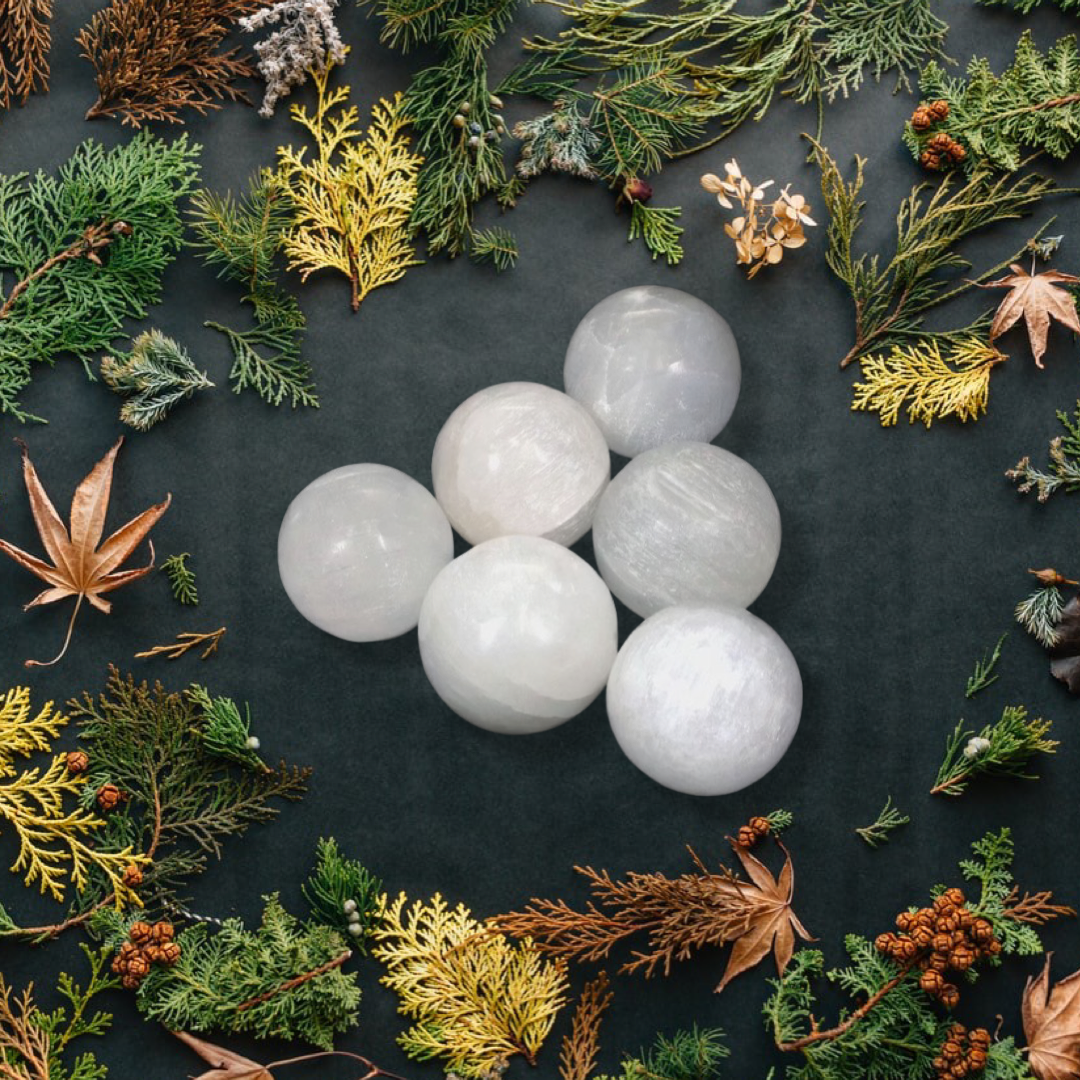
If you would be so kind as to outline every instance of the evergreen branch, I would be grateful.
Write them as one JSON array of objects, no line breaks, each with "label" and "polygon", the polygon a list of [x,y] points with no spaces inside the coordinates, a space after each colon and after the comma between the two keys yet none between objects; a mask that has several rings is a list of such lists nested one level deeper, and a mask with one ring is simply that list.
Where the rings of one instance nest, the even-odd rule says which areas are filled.
[{"label": "evergreen branch", "polygon": [[965,698],[970,699],[997,681],[999,677],[995,672],[995,668],[1000,658],[1002,647],[1008,635],[1001,635],[990,653],[984,653],[981,659],[977,660],[972,674],[967,680],[965,691]]},{"label": "evergreen branch", "polygon": [[889,834],[897,828],[909,823],[911,818],[902,814],[892,804],[890,795],[874,823],[854,830],[873,850],[890,839]]},{"label": "evergreen branch", "polygon": [[1053,724],[1040,718],[1029,718],[1024,706],[1007,706],[997,723],[985,726],[979,733],[965,729],[961,720],[947,742],[946,754],[930,794],[960,795],[971,779],[979,775],[1007,776],[1022,779],[1037,779],[1026,771],[1032,757],[1038,753],[1052,754],[1056,752],[1057,741],[1045,739]]},{"label": "evergreen branch", "polygon": [[256,752],[260,744],[259,739],[251,734],[251,718],[250,707],[246,706],[243,717],[234,701],[227,697],[212,698],[206,688],[193,683],[186,692],[192,703],[203,712],[197,728],[204,746],[216,758],[232,761],[245,768],[262,773],[270,771]]},{"label": "evergreen branch", "polygon": [[314,919],[349,935],[361,952],[366,952],[366,939],[370,937],[376,927],[381,907],[382,882],[357,861],[342,856],[335,839],[319,839],[316,866],[302,888],[302,892],[312,911]]},{"label": "evergreen branch", "polygon": [[676,224],[681,214],[681,208],[661,208],[649,206],[635,199],[632,203],[628,242],[641,238],[652,255],[654,261],[660,256],[664,257],[668,265],[673,266],[681,262],[684,252],[679,240],[685,229]]},{"label": "evergreen branch", "polygon": [[509,231],[497,226],[486,230],[475,230],[471,232],[468,253],[471,260],[477,263],[491,263],[499,272],[513,268],[519,253],[516,240]]},{"label": "evergreen branch", "polygon": [[161,565],[161,570],[167,575],[173,595],[180,604],[187,606],[198,606],[198,594],[195,573],[186,565],[186,560],[190,557],[189,553],[185,552],[170,557],[164,560]]},{"label": "evergreen branch", "polygon": [[49,54],[51,43],[51,19],[53,15],[53,0],[24,0],[18,3],[6,3],[0,10],[0,107],[7,109],[17,100],[24,105],[34,91],[47,92],[49,77]]},{"label": "evergreen branch", "polygon": [[609,981],[605,972],[600,972],[596,977],[585,984],[573,1014],[570,1031],[563,1038],[560,1051],[559,1070],[562,1080],[588,1080],[594,1070],[599,1049],[599,1032],[603,1016],[615,996],[609,989]]},{"label": "evergreen branch", "polygon": [[1052,648],[1058,643],[1059,635],[1058,626],[1065,608],[1065,601],[1061,589],[1062,585],[1076,585],[1077,583],[1063,577],[1052,569],[1028,571],[1040,579],[1040,587],[1017,605],[1014,613],[1017,620],[1027,632],[1046,648]]},{"label": "evergreen branch", "polygon": [[[699,1029],[695,1024],[690,1030],[678,1030],[670,1038],[659,1034],[651,1050],[641,1052],[635,1057],[629,1056],[623,1059],[619,1080],[718,1080],[722,1063],[730,1054],[724,1042],[724,1032],[719,1028]],[[612,1080],[600,1076],[597,1080]]]},{"label": "evergreen branch", "polygon": [[1045,502],[1058,491],[1073,492],[1080,489],[1080,399],[1071,417],[1062,410],[1057,411],[1057,417],[1066,434],[1057,436],[1049,442],[1049,472],[1033,467],[1026,455],[1011,469],[1006,471],[1005,476],[1016,483],[1018,492],[1024,495],[1036,489],[1038,502]]},{"label": "evergreen branch", "polygon": [[163,656],[170,660],[177,660],[192,649],[205,648],[199,659],[205,660],[215,653],[228,628],[224,626],[213,631],[203,633],[195,632],[181,632],[174,643],[161,645],[136,653],[135,657],[141,659]]},{"label": "evergreen branch", "polygon": [[345,949],[339,954],[316,967],[300,974],[254,997],[242,1002],[236,1006],[236,1012],[241,1013],[270,1001],[280,994],[287,994],[308,982],[343,966],[354,955],[350,949]]}]

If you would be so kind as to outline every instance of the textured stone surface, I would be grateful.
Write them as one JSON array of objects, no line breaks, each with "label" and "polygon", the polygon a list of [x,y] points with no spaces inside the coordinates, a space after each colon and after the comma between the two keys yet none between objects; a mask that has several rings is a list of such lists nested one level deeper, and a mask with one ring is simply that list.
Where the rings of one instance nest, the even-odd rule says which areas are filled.
[{"label": "textured stone surface", "polygon": [[420,651],[425,672],[438,694],[455,712],[476,725],[497,732],[524,734],[553,728],[581,712],[602,690],[617,652],[617,619],[612,597],[595,571],[576,555],[557,544],[540,538],[519,536],[493,539],[465,553],[439,574],[424,601],[419,624]]},{"label": "textured stone surface", "polygon": [[332,635],[351,641],[375,641],[396,637],[416,627],[423,598],[435,575],[453,559],[453,539],[449,522],[433,496],[421,484],[394,468],[378,464],[355,464],[332,470],[309,484],[294,498],[283,519],[278,536],[278,564],[281,581],[291,601],[306,619]]},{"label": "textured stone surface", "polygon": [[702,443],[683,443],[661,447],[638,456],[617,475],[601,498],[594,520],[594,547],[598,568],[612,592],[635,612],[645,617],[673,604],[699,602],[730,603],[743,608],[753,602],[768,583],[778,558],[781,535],[780,513],[768,484],[752,466],[727,450]]},{"label": "textured stone surface", "polygon": [[630,457],[669,442],[689,440],[711,442],[727,424],[738,398],[742,376],[738,348],[728,324],[710,305],[680,290],[659,286],[642,286],[617,291],[593,307],[578,324],[567,351],[563,376],[567,392],[591,411],[614,452]]},{"label": "textured stone surface", "polygon": [[602,433],[584,408],[562,392],[531,382],[497,384],[471,396],[452,413],[436,439],[432,467],[435,494],[455,529],[473,545],[503,535],[536,535],[570,546],[588,531],[597,502],[610,477],[610,457]]},{"label": "textured stone surface", "polygon": [[794,657],[776,632],[757,617],[739,608],[686,604],[666,609],[645,621],[624,643],[611,673],[607,693],[607,711],[616,740],[632,762],[660,784],[677,791],[697,795],[722,795],[740,790],[767,774],[783,757],[798,727],[802,705],[802,682]]}]

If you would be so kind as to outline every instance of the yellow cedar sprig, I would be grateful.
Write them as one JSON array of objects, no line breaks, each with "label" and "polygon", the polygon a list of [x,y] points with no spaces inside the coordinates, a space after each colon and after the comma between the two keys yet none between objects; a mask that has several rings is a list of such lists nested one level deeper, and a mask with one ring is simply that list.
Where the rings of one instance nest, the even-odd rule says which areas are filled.
[{"label": "yellow cedar sprig", "polygon": [[13,829],[20,851],[10,870],[22,874],[27,888],[35,885],[58,901],[63,901],[68,881],[79,893],[85,889],[95,868],[104,874],[120,908],[126,904],[141,905],[137,894],[123,882],[123,873],[128,866],[148,864],[147,857],[134,854],[130,846],[118,852],[100,851],[92,845],[92,836],[106,824],[102,818],[83,808],[65,810],[65,799],[80,795],[87,776],[70,772],[65,754],[57,754],[43,773],[37,766],[19,773],[12,764],[15,756],[48,750],[67,720],[48,703],[32,719],[28,689],[19,687],[0,695],[0,779],[0,820]]},{"label": "yellow cedar sprig", "polygon": [[290,116],[310,133],[315,142],[315,154],[309,161],[306,148],[279,147],[277,174],[293,203],[293,225],[284,233],[283,242],[289,269],[299,270],[303,281],[317,269],[335,269],[350,279],[353,311],[370,291],[400,279],[409,267],[418,264],[410,237],[409,218],[417,196],[417,175],[423,158],[410,152],[401,93],[375,103],[366,136],[361,137],[358,108],[345,105],[351,88],[328,89],[332,63],[323,72],[311,72],[319,95],[314,113],[294,104]]},{"label": "yellow cedar sprig", "polygon": [[908,347],[894,346],[888,354],[870,355],[859,359],[864,382],[854,384],[852,411],[877,411],[883,426],[895,426],[902,408],[906,405],[909,423],[919,421],[930,427],[933,420],[953,416],[964,422],[977,419],[987,408],[990,375],[994,367],[1008,358],[992,346],[976,337],[966,337],[951,343],[947,354],[943,355],[939,341],[930,339]]},{"label": "yellow cedar sprig", "polygon": [[400,997],[399,1011],[417,1023],[398,1039],[406,1053],[420,1061],[443,1056],[453,1072],[465,1077],[481,1077],[519,1053],[532,1064],[566,999],[567,981],[564,961],[546,961],[527,938],[515,947],[506,937],[479,923],[461,903],[451,910],[438,893],[427,903],[416,901],[406,910],[407,898],[403,893],[390,905],[383,896],[373,955],[389,969],[381,981]]}]

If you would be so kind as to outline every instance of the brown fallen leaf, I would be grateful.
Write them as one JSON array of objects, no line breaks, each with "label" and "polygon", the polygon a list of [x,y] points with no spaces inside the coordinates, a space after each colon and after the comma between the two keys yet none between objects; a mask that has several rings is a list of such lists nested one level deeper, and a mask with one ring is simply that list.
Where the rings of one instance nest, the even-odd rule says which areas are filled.
[{"label": "brown fallen leaf", "polygon": [[1073,1080],[1080,1075],[1080,970],[1050,987],[1050,970],[1051,954],[1047,954],[1045,967],[1038,977],[1028,979],[1022,999],[1022,1020],[1030,1068],[1039,1080]]},{"label": "brown fallen leaf", "polygon": [[70,534],[55,510],[30,460],[27,447],[23,445],[23,473],[34,521],[51,564],[0,539],[0,550],[50,585],[25,606],[24,610],[75,596],[76,602],[62,650],[49,662],[26,661],[26,666],[48,666],[60,660],[68,649],[76,617],[84,599],[100,611],[108,614],[112,605],[101,596],[148,574],[154,567],[153,548],[150,544],[150,563],[142,568],[123,570],[119,569],[170,505],[171,494],[162,502],[146,510],[121,527],[101,543],[110,496],[115,459],[123,441],[122,437],[76,488],[70,511]]},{"label": "brown fallen leaf", "polygon": [[1037,366],[1043,368],[1042,359],[1047,349],[1047,340],[1051,319],[1055,319],[1080,335],[1080,322],[1074,297],[1068,291],[1055,287],[1059,284],[1080,284],[1080,277],[1052,270],[1030,275],[1019,265],[1013,263],[1010,267],[1014,274],[983,284],[983,288],[1007,288],[1009,292],[997,310],[990,332],[991,343],[1022,319],[1026,323],[1031,349]]}]

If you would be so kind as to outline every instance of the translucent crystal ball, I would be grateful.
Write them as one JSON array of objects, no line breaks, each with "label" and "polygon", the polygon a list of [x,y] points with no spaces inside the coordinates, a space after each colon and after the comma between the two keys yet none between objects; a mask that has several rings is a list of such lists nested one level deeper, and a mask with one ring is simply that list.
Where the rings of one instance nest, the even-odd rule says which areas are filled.
[{"label": "translucent crystal ball", "polygon": [[611,672],[607,692],[607,709],[612,729],[622,750],[638,768],[663,786],[692,795],[723,795],[740,790],[766,775],[782,758],[797,731],[802,707],[802,681],[793,655],[775,631],[755,616],[739,608],[703,605],[682,605],[664,610],[646,620],[625,642]]},{"label": "translucent crystal ball", "polygon": [[459,557],[438,575],[424,600],[419,623],[420,652],[425,672],[440,697],[460,716],[478,726],[495,732],[522,734],[544,731],[573,718],[596,698],[604,686],[617,650],[617,619],[612,597],[595,571],[579,557],[558,544],[538,537],[512,536],[486,541]]},{"label": "translucent crystal ball", "polygon": [[711,442],[730,419],[740,392],[741,370],[738,348],[727,322],[708,304],[680,290],[658,286],[640,286],[616,292],[593,307],[580,322],[570,342],[565,359],[564,380],[567,393],[583,404],[597,421],[612,451],[630,457],[666,443],[689,440]]},{"label": "translucent crystal ball", "polygon": [[349,641],[378,641],[398,636],[416,627],[423,598],[436,574],[453,559],[453,538],[448,520],[431,493],[415,480],[396,469],[378,464],[354,464],[330,471],[313,481],[294,498],[281,523],[278,540],[278,567],[284,589],[301,615],[324,631]]},{"label": "translucent crystal ball", "polygon": [[600,573],[615,596],[639,615],[648,616],[675,603],[716,602],[747,606],[761,593],[772,575],[780,550],[781,530],[779,510],[768,484],[751,465],[724,449],[703,443],[678,443],[648,451],[635,458],[614,478],[599,502],[593,524],[594,551]]},{"label": "translucent crystal ball", "polygon": [[453,412],[436,438],[432,468],[435,494],[455,529],[473,545],[503,535],[538,535],[567,546],[589,531],[595,506],[610,477],[610,455],[602,434],[585,409],[562,392],[538,384],[517,382],[492,386],[471,396]]}]

